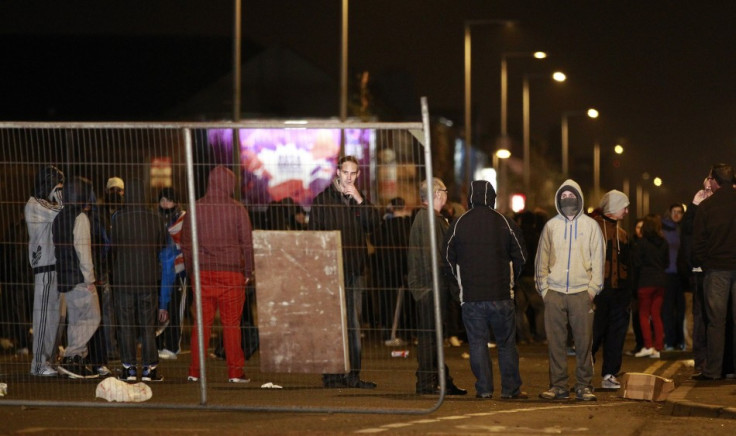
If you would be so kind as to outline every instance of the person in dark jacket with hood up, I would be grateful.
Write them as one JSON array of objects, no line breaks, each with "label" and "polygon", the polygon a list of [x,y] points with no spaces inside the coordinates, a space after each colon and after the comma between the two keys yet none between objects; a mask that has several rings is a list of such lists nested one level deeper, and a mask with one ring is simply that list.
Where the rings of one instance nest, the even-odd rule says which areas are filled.
[{"label": "person in dark jacket with hood up", "polygon": [[515,282],[519,277],[527,258],[526,246],[518,225],[494,209],[496,193],[490,181],[472,181],[468,202],[471,208],[452,224],[446,234],[444,248],[444,255],[459,286],[463,320],[468,336],[471,368],[477,379],[475,386],[477,398],[491,398],[494,390],[490,356],[487,346],[492,328],[497,342],[502,385],[501,399],[527,399],[527,394],[521,391],[522,382],[519,371],[519,359],[516,341],[515,308],[512,291]]}]

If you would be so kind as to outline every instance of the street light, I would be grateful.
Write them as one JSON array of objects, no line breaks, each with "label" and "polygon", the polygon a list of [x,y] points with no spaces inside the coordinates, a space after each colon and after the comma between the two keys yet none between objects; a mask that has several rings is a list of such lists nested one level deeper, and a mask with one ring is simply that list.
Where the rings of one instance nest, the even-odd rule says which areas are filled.
[{"label": "street light", "polygon": [[511,153],[508,149],[500,148],[493,154],[493,166],[499,176],[498,180],[497,199],[496,209],[502,213],[506,213],[507,193],[507,181],[508,183],[506,160],[511,157]]},{"label": "street light", "polygon": [[[530,186],[530,101],[529,78],[542,77],[546,75],[540,74],[525,74],[523,77],[523,160],[523,182],[525,193],[529,196]],[[565,74],[559,71],[555,71],[552,75],[553,80],[559,82],[564,82],[566,78]]]},{"label": "street light", "polygon": [[[562,113],[561,124],[561,134],[562,156],[562,173],[564,178],[568,178],[568,154],[569,146],[568,142],[569,138],[568,125],[568,117],[570,116],[583,114],[581,111],[567,111]],[[585,112],[588,117],[594,119],[599,116],[599,112],[595,108],[590,108]]]},{"label": "street light", "polygon": [[507,135],[508,117],[508,110],[507,106],[508,100],[507,61],[508,58],[517,57],[532,57],[536,59],[543,59],[547,57],[546,53],[542,51],[538,51],[534,52],[519,52],[503,53],[501,59],[501,116],[500,127],[501,137],[505,137]]},{"label": "street light", "polygon": [[465,106],[464,110],[465,124],[465,159],[466,187],[469,187],[471,181],[473,176],[471,173],[471,151],[472,135],[471,96],[471,56],[472,52],[471,47],[471,29],[473,26],[486,25],[499,25],[511,27],[517,22],[513,20],[505,20],[489,19],[487,20],[469,20],[464,22],[464,62],[465,84]]}]

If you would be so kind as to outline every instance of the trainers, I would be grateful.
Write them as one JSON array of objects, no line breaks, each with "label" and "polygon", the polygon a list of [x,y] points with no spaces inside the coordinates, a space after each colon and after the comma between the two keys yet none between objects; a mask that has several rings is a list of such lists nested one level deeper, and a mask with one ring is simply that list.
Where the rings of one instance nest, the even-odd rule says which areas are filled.
[{"label": "trainers", "polygon": [[595,401],[598,399],[597,398],[593,393],[592,389],[589,387],[582,387],[584,388],[580,388],[576,389],[576,400],[581,401]]},{"label": "trainers", "polygon": [[540,393],[539,397],[546,400],[566,400],[570,398],[569,391],[558,387],[552,387],[547,391]]},{"label": "trainers", "polygon": [[187,381],[196,382],[199,380],[199,377],[194,376],[190,375],[187,377]]},{"label": "trainers", "polygon": [[601,388],[606,389],[618,389],[621,387],[620,383],[614,375],[610,374],[609,374],[605,376],[604,377],[601,383]]},{"label": "trainers", "polygon": [[141,380],[145,382],[145,381],[150,382],[160,382],[164,380],[163,376],[159,375],[157,371],[157,366],[153,365],[154,366],[144,366],[142,375]]},{"label": "trainers", "polygon": [[62,364],[58,366],[58,371],[73,379],[87,379],[98,378],[100,375],[91,370],[86,364],[81,356],[77,355],[73,357],[65,357],[62,362]]},{"label": "trainers", "polygon": [[250,383],[251,379],[247,378],[246,379],[244,375],[242,378],[237,377],[233,378],[229,378],[228,381],[230,383]]},{"label": "trainers", "polygon": [[37,376],[50,377],[57,376],[58,374],[57,370],[56,370],[51,366],[47,363],[45,363],[38,372],[31,372],[32,375]]},{"label": "trainers", "polygon": [[449,338],[449,342],[451,346],[455,347],[459,347],[462,345],[462,341],[456,336],[450,336]]},{"label": "trainers", "polygon": [[649,348],[645,347],[646,348],[643,348],[638,352],[633,355],[636,357],[648,357],[657,351],[653,348]]},{"label": "trainers", "polygon": [[119,378],[120,380],[127,381],[133,381],[133,382],[137,380],[137,368],[132,365],[123,364]]},{"label": "trainers", "polygon": [[160,359],[169,360],[175,360],[178,358],[177,354],[172,351],[169,350],[164,348],[158,351],[158,356]]},{"label": "trainers", "polygon": [[100,376],[105,377],[111,375],[111,372],[109,368],[104,365],[101,365],[97,366],[93,366],[93,371],[97,373]]},{"label": "trainers", "polygon": [[650,358],[659,359],[660,357],[660,352],[656,350],[655,349],[653,353],[649,355]]}]

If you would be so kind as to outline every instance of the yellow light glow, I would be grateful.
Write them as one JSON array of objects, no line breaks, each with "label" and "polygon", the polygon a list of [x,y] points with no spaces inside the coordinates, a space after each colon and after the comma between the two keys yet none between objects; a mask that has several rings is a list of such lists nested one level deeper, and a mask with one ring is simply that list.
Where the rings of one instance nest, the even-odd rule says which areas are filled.
[{"label": "yellow light glow", "polygon": [[543,59],[547,57],[547,55],[545,52],[541,51],[538,51],[534,53],[533,56],[538,59]]},{"label": "yellow light glow", "polygon": [[591,118],[596,119],[594,118],[598,118],[599,114],[599,113],[596,109],[592,108],[591,108],[587,110],[587,115]]},{"label": "yellow light glow", "polygon": [[566,80],[566,76],[563,72],[557,71],[555,72],[554,72],[552,76],[553,80],[554,80],[558,82],[563,82]]},{"label": "yellow light glow", "polygon": [[623,146],[619,145],[621,144],[616,144],[614,147],[614,151],[615,153],[620,155],[623,154],[624,150]]},{"label": "yellow light glow", "polygon": [[495,154],[500,159],[506,159],[510,157],[511,156],[511,152],[507,149],[498,149]]},{"label": "yellow light glow", "polygon": [[660,187],[663,183],[662,179],[659,177],[655,177],[653,180],[653,184],[658,187]]}]

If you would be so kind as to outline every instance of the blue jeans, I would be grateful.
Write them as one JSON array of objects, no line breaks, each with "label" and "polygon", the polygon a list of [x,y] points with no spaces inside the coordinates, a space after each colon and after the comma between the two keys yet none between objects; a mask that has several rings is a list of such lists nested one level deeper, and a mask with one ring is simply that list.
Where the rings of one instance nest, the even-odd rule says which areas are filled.
[{"label": "blue jeans", "polygon": [[491,327],[495,336],[498,350],[498,356],[502,387],[501,392],[502,396],[512,396],[519,393],[522,382],[519,371],[519,359],[516,341],[515,307],[513,299],[497,301],[464,302],[462,306],[462,316],[468,337],[471,369],[477,380],[475,387],[478,395],[492,394],[494,390],[491,358],[487,345],[490,340]]}]

